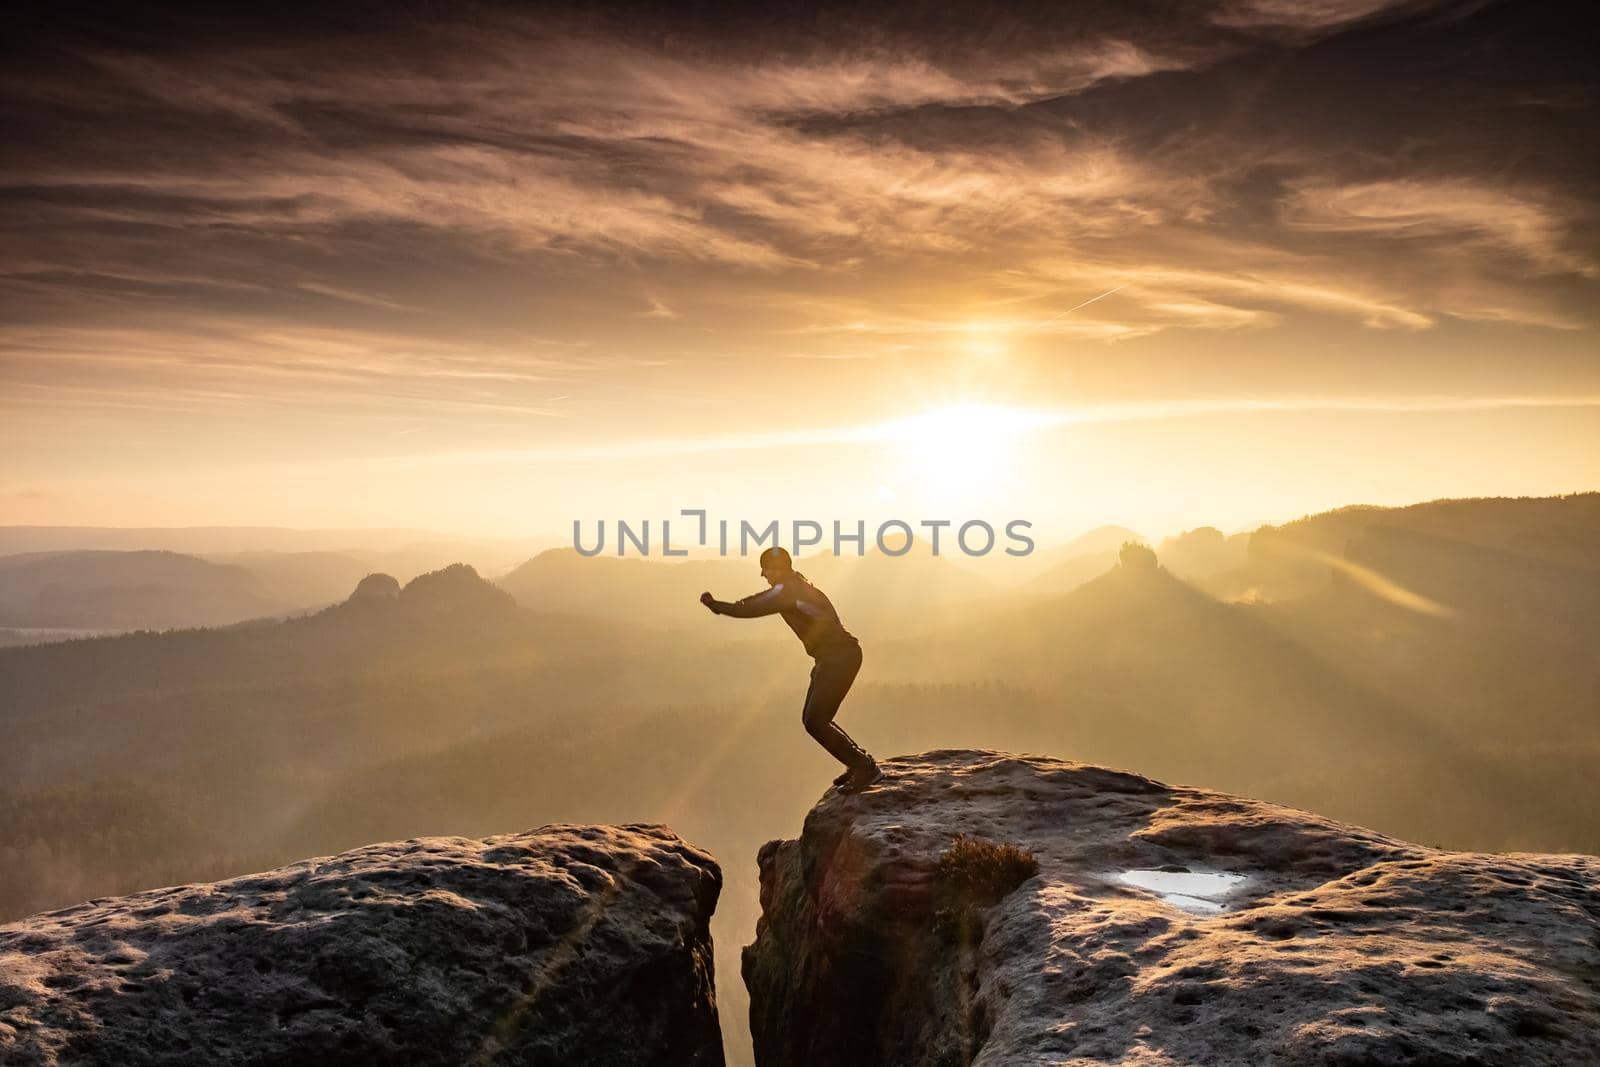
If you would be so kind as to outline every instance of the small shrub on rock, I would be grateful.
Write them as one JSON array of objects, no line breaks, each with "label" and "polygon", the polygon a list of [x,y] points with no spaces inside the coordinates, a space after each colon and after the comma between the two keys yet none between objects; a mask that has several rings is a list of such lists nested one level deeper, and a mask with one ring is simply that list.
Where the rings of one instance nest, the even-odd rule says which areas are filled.
[{"label": "small shrub on rock", "polygon": [[1032,853],[1010,844],[1001,844],[957,834],[940,858],[936,873],[938,905],[934,915],[935,931],[948,939],[969,942],[981,936],[981,911],[999,901],[1039,871],[1038,862]]},{"label": "small shrub on rock", "polygon": [[936,875],[940,884],[969,902],[990,905],[997,902],[1039,871],[1038,862],[1032,853],[1010,844],[999,844],[957,833],[939,861]]}]

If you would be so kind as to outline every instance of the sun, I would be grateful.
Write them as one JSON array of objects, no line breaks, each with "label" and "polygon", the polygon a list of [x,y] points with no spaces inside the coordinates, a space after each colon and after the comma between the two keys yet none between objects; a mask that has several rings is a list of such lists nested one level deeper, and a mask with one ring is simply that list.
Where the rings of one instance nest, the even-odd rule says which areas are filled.
[{"label": "sun", "polygon": [[902,473],[921,483],[929,496],[954,504],[976,504],[1017,481],[1022,439],[1032,430],[1059,420],[1050,415],[1021,408],[988,404],[962,404],[931,410],[890,424],[885,431],[903,468]]},{"label": "sun", "polygon": [[1002,324],[975,321],[968,323],[962,331],[963,341],[962,347],[967,354],[980,360],[996,359],[1008,350],[1007,331]]}]

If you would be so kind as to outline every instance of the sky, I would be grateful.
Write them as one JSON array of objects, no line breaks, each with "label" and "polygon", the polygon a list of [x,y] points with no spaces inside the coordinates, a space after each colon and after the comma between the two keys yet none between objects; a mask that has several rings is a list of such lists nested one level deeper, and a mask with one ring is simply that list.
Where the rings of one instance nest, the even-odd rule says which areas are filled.
[{"label": "sky", "polygon": [[569,539],[573,520],[666,517],[696,506],[730,519],[1026,518],[1044,543],[1112,522],[1155,536],[1205,524],[1236,530],[1350,503],[1396,504],[1448,496],[1540,495],[1600,488],[1600,261],[1593,55],[1562,4],[1235,0],[1209,4],[1114,2],[1061,5],[902,5],[876,16],[847,5],[391,5],[19,6],[8,15],[0,77],[0,523],[412,527],[464,534]]}]

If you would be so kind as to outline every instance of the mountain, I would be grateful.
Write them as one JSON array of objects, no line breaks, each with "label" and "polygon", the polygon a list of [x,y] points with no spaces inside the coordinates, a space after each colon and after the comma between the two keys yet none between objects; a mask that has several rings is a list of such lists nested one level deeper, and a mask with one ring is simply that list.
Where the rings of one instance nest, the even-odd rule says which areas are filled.
[{"label": "mountain", "polygon": [[673,1067],[721,1067],[723,1057],[708,928],[723,882],[717,862],[661,825],[619,826],[552,825],[483,839],[425,838],[365,847],[223,882],[172,887],[123,898],[103,899],[0,927],[0,1001],[8,1006],[0,1035],[0,1062],[92,1067],[190,1063],[401,1063],[413,1065],[597,1063]]},{"label": "mountain", "polygon": [[946,538],[941,540],[939,555],[933,555],[930,541],[917,538],[903,555],[891,556],[874,546],[860,556],[826,554],[796,563],[796,568],[818,583],[828,595],[848,627],[862,639],[874,641],[910,630],[927,631],[959,620],[998,594],[993,583],[963,566],[970,560]]},{"label": "mountain", "polygon": [[[204,559],[168,551],[79,551],[27,554],[0,558],[0,627],[62,630],[53,639],[62,639],[75,631],[109,632],[221,626],[267,616],[309,611],[342,601],[353,585],[374,569],[365,557],[331,552],[286,553],[254,551]],[[368,553],[374,558],[410,558],[415,552],[402,550],[396,553]]]},{"label": "mountain", "polygon": [[[321,608],[344,599],[352,587],[365,575],[383,567],[372,558],[378,553],[316,552],[248,552],[205,556],[210,562],[241,568],[257,578],[262,588],[269,591],[273,598],[301,610]],[[402,568],[393,568],[407,581],[421,571],[409,572]]]},{"label": "mountain", "polygon": [[261,578],[242,567],[218,564],[170,551],[82,551],[58,553],[37,553],[0,557],[0,626],[97,630],[114,629],[158,629],[225,624],[285,611],[294,605],[273,595]]},{"label": "mountain", "polygon": [[[1187,746],[1190,734],[1224,727],[1247,745],[1279,740],[1308,755],[1329,738],[1307,730],[1308,722],[1343,723],[1351,716],[1367,717],[1354,706],[1365,698],[1272,629],[1260,613],[1216,601],[1160,567],[1150,549],[1130,543],[1112,568],[1069,592],[1001,606],[921,640],[885,647],[879,658],[891,660],[896,674],[903,670],[957,677],[980,669],[1017,681],[1066,680],[1068,689],[1115,695],[1118,714],[1100,717],[1097,728],[1121,732],[1146,715],[1159,715],[1158,743]],[[1240,707],[1240,681],[1246,680],[1255,699]]]},{"label": "mountain", "polygon": [[1017,557],[1004,555],[1005,542],[994,552],[979,558],[955,557],[962,567],[985,576],[997,586],[1028,590],[1038,593],[1063,593],[1112,566],[1122,543],[1143,543],[1145,539],[1135,531],[1119,525],[1101,525],[1062,543],[1045,546],[1039,544],[1040,530],[1031,531],[1036,547],[1028,555]]},{"label": "mountain", "polygon": [[1052,567],[1029,584],[1028,591],[1037,596],[1050,596],[1068,592],[1103,574],[1117,563],[1119,553],[1117,549],[1106,549],[1071,557]]},{"label": "mountain", "polygon": [[1215,574],[1245,566],[1248,556],[1249,534],[1226,535],[1214,527],[1201,527],[1164,540],[1156,551],[1161,564],[1178,577],[1188,580],[1202,579]]},{"label": "mountain", "polygon": [[161,634],[139,632],[100,639],[0,651],[0,686],[8,687],[17,709],[69,700],[177,691],[196,686],[282,685],[292,679],[330,678],[384,671],[460,670],[508,656],[522,657],[594,638],[595,628],[573,627],[568,620],[522,611],[508,594],[478,576],[471,566],[459,564],[415,578],[390,599],[356,596],[312,614],[283,620],[260,620],[223,628],[200,629]]},{"label": "mountain", "polygon": [[1204,789],[1167,785],[1127,771],[1005,752],[943,750],[883,761],[886,781],[853,798],[831,790],[808,812],[798,839],[770,841],[760,852],[762,916],[743,960],[756,1062],[766,1066],[1088,1062],[1559,1065],[1594,1061],[1600,1012],[1600,856],[1461,853],[1428,848],[1302,811]]},{"label": "mountain", "polygon": [[497,583],[529,610],[569,613],[599,618],[626,620],[641,625],[677,625],[706,611],[697,601],[702,590],[721,590],[721,599],[734,599],[744,593],[730,594],[729,589],[765,587],[754,561],[735,559],[696,559],[675,561],[607,556],[584,557],[571,547],[544,550],[504,575]]},{"label": "mountain", "polygon": [[1347,548],[1375,525],[1445,539],[1476,547],[1506,552],[1569,567],[1600,568],[1600,492],[1545,498],[1496,498],[1440,500],[1398,508],[1354,506],[1303,518],[1283,525],[1263,527],[1250,535],[1246,562],[1237,568],[1205,576],[1199,583],[1219,598],[1276,601],[1304,595],[1325,587]]},{"label": "mountain", "polygon": [[1135,531],[1118,525],[1104,525],[1090,530],[1051,550],[1060,559],[1070,559],[1079,556],[1118,550],[1127,542],[1144,543],[1145,538]]},{"label": "mountain", "polygon": [[[0,651],[0,842],[0,864],[27,876],[0,881],[0,916],[102,892],[254,869],[266,853],[281,862],[278,834],[334,783],[364,767],[535,723],[553,723],[590,701],[610,708],[644,690],[646,680],[672,678],[650,641],[631,628],[526,611],[466,565],[459,565],[416,578],[404,587],[385,575],[365,578],[352,598],[312,615],[212,629],[130,634]],[[613,640],[629,650],[629,665],[617,666],[604,651]]]},{"label": "mountain", "polygon": [[[686,559],[682,561],[606,556],[584,557],[571,548],[545,550],[499,580],[524,607],[662,627],[705,626],[705,609],[698,602],[700,592],[710,590],[722,600],[735,600],[768,588],[755,558]],[[825,553],[795,559],[795,567],[826,592],[848,629],[864,638],[912,624],[923,628],[962,615],[967,604],[992,594],[990,583],[960,567],[952,556],[934,556],[927,542],[917,539],[903,556],[889,556],[875,547],[860,556]],[[760,631],[726,629],[719,631],[749,636]]]},{"label": "mountain", "polygon": [[1534,736],[1547,748],[1542,774],[1553,775],[1562,764],[1589,757],[1600,742],[1600,722],[1592,713],[1600,704],[1600,665],[1592,651],[1600,642],[1600,568],[1551,561],[1396,526],[1373,523],[1352,538],[1325,588],[1261,609],[1273,625],[1342,673],[1383,691],[1443,729],[1472,738],[1479,747],[1521,748]]},{"label": "mountain", "polygon": [[[1114,569],[1068,593],[986,611],[958,626],[881,645],[870,652],[879,683],[924,684],[990,676],[1051,698],[1062,744],[1098,762],[1143,765],[1167,777],[1185,777],[1290,803],[1334,809],[1344,818],[1381,824],[1434,841],[1446,827],[1467,816],[1491,840],[1509,840],[1537,826],[1530,813],[1600,797],[1600,787],[1581,767],[1600,753],[1590,697],[1600,690],[1591,656],[1493,626],[1464,641],[1459,625],[1437,628],[1457,644],[1405,644],[1370,628],[1372,598],[1344,587],[1322,599],[1262,605],[1222,603],[1160,567],[1151,549],[1129,545]],[[1041,736],[1000,719],[945,733],[950,743],[990,737],[998,744],[1038,746]],[[1572,597],[1582,616],[1581,633],[1600,629],[1600,598]],[[1379,610],[1413,628],[1429,622],[1379,600]],[[1594,827],[1582,839],[1600,842]]]}]

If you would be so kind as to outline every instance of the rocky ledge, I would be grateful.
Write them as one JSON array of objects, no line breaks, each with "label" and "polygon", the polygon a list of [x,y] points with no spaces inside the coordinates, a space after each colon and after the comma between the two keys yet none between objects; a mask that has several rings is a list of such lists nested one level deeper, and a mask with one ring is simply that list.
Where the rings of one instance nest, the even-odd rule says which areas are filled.
[{"label": "rocky ledge", "polygon": [[1579,855],[1457,853],[1422,847],[1297,810],[1083,764],[981,751],[939,751],[884,762],[887,782],[853,798],[830,791],[809,813],[799,840],[768,842],[759,855],[763,917],[743,958],[757,1062],[763,1066],[878,1064],[1600,1064],[1600,857]]},{"label": "rocky ledge", "polygon": [[717,863],[660,825],[558,826],[483,839],[432,838],[376,845],[251,876],[91,902],[0,927],[0,1061],[8,1065],[349,1064],[722,1064],[723,1056],[714,994],[709,923],[722,883]]}]

